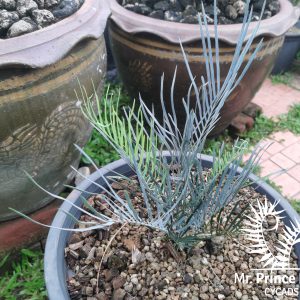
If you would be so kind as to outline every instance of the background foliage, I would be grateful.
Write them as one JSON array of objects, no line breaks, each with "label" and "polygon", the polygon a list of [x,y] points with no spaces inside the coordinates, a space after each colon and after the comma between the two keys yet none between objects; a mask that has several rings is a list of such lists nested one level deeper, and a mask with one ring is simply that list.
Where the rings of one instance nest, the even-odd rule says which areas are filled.
[{"label": "background foliage", "polygon": [[[39,300],[46,299],[47,294],[45,288],[43,269],[43,253],[39,251],[32,251],[27,249],[23,249],[20,253],[21,258],[19,262],[13,264],[12,269],[13,267],[13,272],[7,272],[1,276],[0,281],[0,299],[11,300]],[[0,263],[0,269],[1,267],[1,262]],[[3,258],[2,262],[4,262]]]}]

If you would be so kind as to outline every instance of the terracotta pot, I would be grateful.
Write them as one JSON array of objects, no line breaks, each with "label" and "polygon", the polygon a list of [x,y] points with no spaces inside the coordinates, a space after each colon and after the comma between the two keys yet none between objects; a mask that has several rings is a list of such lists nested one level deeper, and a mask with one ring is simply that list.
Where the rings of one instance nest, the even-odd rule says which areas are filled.
[{"label": "terracotta pot", "polygon": [[[182,97],[186,96],[190,84],[190,80],[187,73],[179,43],[179,39],[182,41],[187,54],[192,72],[197,78],[200,87],[200,75],[205,75],[205,67],[200,38],[199,25],[183,24],[154,19],[126,10],[115,0],[109,0],[112,13],[109,24],[109,30],[112,50],[119,74],[126,88],[132,97],[137,98],[140,93],[144,101],[150,106],[154,105],[158,114],[160,110],[160,83],[162,72],[165,76],[164,91],[164,97],[166,104],[168,103],[170,87],[176,65],[178,69],[177,82],[175,88],[175,100],[177,104],[178,119],[184,118],[184,112],[182,108]],[[244,78],[228,99],[221,112],[221,118],[212,134],[218,134],[227,127],[231,121],[251,100],[272,68],[275,59],[284,39],[284,34],[297,20],[299,12],[294,9],[288,0],[280,0],[281,8],[280,12],[273,17],[262,21],[252,48],[256,47],[258,42],[264,37],[263,45],[251,67]],[[227,74],[241,29],[241,24],[233,25],[219,25],[218,30],[220,45],[220,57],[221,81]],[[246,40],[256,26],[256,22],[251,22]],[[214,25],[209,25],[210,36],[214,38]],[[248,60],[250,55],[246,55],[244,66]]]},{"label": "terracotta pot", "polygon": [[89,95],[93,94],[92,80],[100,93],[103,87],[106,68],[106,51],[103,33],[108,15],[110,11],[105,2],[96,0],[86,0],[82,7],[73,15],[55,24],[38,31],[19,37],[0,41],[0,170],[0,221],[16,216],[7,207],[12,207],[25,213],[29,213],[45,205],[54,198],[47,195],[34,185],[25,174],[24,170],[28,172],[34,179],[47,189],[60,193],[66,183],[70,182],[74,175],[70,170],[70,164],[77,168],[81,155],[74,149],[74,143],[83,146],[88,140],[91,130],[90,126],[81,113],[74,90],[79,90],[78,80],[84,85]]},{"label": "terracotta pot", "polygon": [[[44,266],[45,279],[49,300],[65,300],[70,299],[66,280],[69,274],[67,265],[65,259],[65,249],[70,239],[72,233],[68,231],[51,228],[48,235],[45,249]],[[80,218],[82,212],[75,208],[72,204],[76,205],[80,207],[83,206],[82,197],[89,198],[92,193],[101,193],[102,189],[98,186],[108,187],[102,177],[103,176],[108,177],[117,173],[126,176],[134,175],[131,167],[129,167],[124,160],[118,160],[106,166],[95,172],[82,182],[78,188],[82,191],[87,191],[82,193],[78,190],[74,190],[67,198],[70,202],[64,202],[61,207],[61,211],[57,212],[52,224],[53,227],[62,228],[74,228],[76,221],[65,214],[63,211],[70,213],[76,218]],[[300,216],[294,210],[286,199],[285,199],[276,191],[272,187],[265,183],[252,173],[249,178],[257,192],[266,196],[271,203],[279,202],[275,209],[282,212],[283,222],[289,226],[291,221],[296,222],[300,222]],[[201,155],[201,162],[204,168],[211,168],[213,160],[212,156]],[[300,266],[300,242],[295,245],[295,251],[298,259],[298,266]],[[166,151],[165,156],[167,159],[170,157]],[[243,171],[239,167],[238,172]],[[97,185],[92,183],[96,181]]]}]

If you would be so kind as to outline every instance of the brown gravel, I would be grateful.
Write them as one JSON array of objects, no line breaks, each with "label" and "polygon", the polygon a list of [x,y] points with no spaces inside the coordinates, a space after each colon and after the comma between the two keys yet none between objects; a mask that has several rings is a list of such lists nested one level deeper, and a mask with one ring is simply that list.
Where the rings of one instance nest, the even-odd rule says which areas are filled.
[{"label": "brown gravel", "polygon": [[[223,248],[215,255],[211,254],[206,242],[201,242],[188,254],[184,252],[177,252],[166,238],[163,233],[143,227],[126,225],[114,239],[104,257],[103,255],[111,238],[120,227],[112,226],[109,231],[99,230],[73,234],[65,251],[67,264],[69,269],[68,287],[71,299],[105,300],[162,299],[178,300],[183,299],[195,300],[202,299],[240,299],[244,300],[281,299],[297,299],[297,296],[265,296],[264,291],[266,287],[271,288],[272,284],[258,283],[253,279],[246,283],[235,283],[235,273],[256,276],[252,268],[262,268],[259,255],[250,254],[246,246],[250,244],[241,233],[237,236],[225,239]],[[248,187],[241,190],[238,196],[242,202],[247,203],[249,199],[262,201],[266,198]],[[88,200],[99,211],[105,211],[105,207],[101,203],[101,195]],[[273,249],[278,239],[278,233],[267,232],[266,238]],[[141,195],[131,185],[130,190],[137,206],[141,203]],[[272,286],[276,288],[295,288],[295,285],[277,283]],[[285,274],[298,276],[296,271],[276,271],[272,274]],[[99,291],[97,294],[97,275],[102,257],[103,258],[98,286]],[[124,194],[124,185],[115,184],[115,189]],[[292,266],[297,267],[296,257],[293,253],[292,260]],[[89,216],[82,216],[80,220],[88,220]],[[280,224],[279,232],[283,230],[283,224]],[[143,215],[142,205],[139,209],[141,215]],[[264,271],[267,276],[270,272]]]}]

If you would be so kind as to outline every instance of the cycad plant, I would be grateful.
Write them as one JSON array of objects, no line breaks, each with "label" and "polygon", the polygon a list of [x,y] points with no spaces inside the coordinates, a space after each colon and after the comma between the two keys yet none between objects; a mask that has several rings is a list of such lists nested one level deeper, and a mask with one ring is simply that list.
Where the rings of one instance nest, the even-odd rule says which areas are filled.
[{"label": "cycad plant", "polygon": [[[93,217],[93,222],[86,223],[84,227],[64,230],[79,231],[108,228],[112,225],[125,223],[146,226],[162,231],[177,247],[189,249],[198,241],[202,239],[209,240],[216,236],[223,236],[235,233],[243,219],[245,207],[236,214],[236,208],[239,204],[235,197],[240,189],[247,183],[247,178],[257,164],[262,149],[256,148],[242,170],[238,172],[244,153],[249,149],[246,142],[236,143],[230,153],[224,151],[223,147],[214,154],[212,169],[205,170],[201,162],[201,153],[208,135],[212,130],[219,118],[219,113],[227,98],[244,76],[260,47],[261,42],[254,51],[250,52],[250,47],[258,29],[259,23],[246,42],[245,40],[252,15],[247,6],[242,28],[230,68],[225,80],[221,84],[219,58],[219,47],[216,12],[214,19],[214,52],[213,50],[205,12],[199,15],[200,32],[206,65],[206,76],[201,78],[202,86],[199,88],[189,66],[188,58],[182,45],[182,53],[191,82],[186,98],[182,100],[182,108],[185,112],[186,118],[183,130],[179,130],[177,121],[173,95],[177,74],[175,70],[170,96],[171,112],[166,111],[163,89],[164,75],[161,80],[161,108],[163,116],[162,124],[156,119],[154,111],[147,107],[141,98],[130,107],[125,107],[120,117],[118,102],[112,101],[108,96],[102,101],[96,97],[96,104],[86,93],[83,86],[78,96],[82,104],[82,111],[99,133],[109,142],[135,173],[143,198],[146,215],[142,217],[137,211],[128,194],[122,199],[112,187],[112,182],[121,179],[131,180],[120,174],[107,178],[103,177],[105,187],[93,182],[107,195],[102,197],[111,213],[107,215],[97,211],[83,197],[82,200],[85,208],[77,207],[81,211]],[[79,149],[87,160],[93,161],[83,151]],[[247,64],[242,67],[245,56],[249,57]],[[70,200],[55,196],[65,201]]]}]

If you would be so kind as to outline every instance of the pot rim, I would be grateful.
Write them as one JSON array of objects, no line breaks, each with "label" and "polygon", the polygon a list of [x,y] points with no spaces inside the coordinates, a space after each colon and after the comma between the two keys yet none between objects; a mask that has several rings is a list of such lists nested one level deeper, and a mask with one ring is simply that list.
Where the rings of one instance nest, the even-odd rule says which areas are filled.
[{"label": "pot rim", "polygon": [[[66,283],[67,273],[67,269],[64,256],[64,250],[71,233],[66,231],[50,228],[46,243],[44,261],[44,269],[45,279],[49,300],[56,300],[70,299]],[[300,217],[295,211],[286,199],[281,196],[278,192],[254,174],[250,174],[249,178],[258,192],[267,196],[268,200],[273,203],[279,200],[279,210],[284,210],[284,223],[289,224],[291,219],[300,223]],[[93,173],[78,186],[78,189],[91,192],[99,191],[99,186],[93,185],[90,181],[101,181],[101,176],[109,176],[112,170],[119,173],[129,175],[133,172],[124,160],[120,159],[101,168]],[[58,211],[51,225],[61,227],[74,225],[74,220],[70,218],[62,211]],[[67,198],[70,202],[78,205],[82,205],[81,194],[88,198],[88,194],[85,195],[77,190],[73,190]],[[61,209],[67,212],[72,212],[77,217],[82,214],[77,210],[68,202],[64,202],[61,206]],[[210,167],[213,160],[212,156],[202,154],[198,156],[205,167]],[[300,255],[300,244],[296,244],[295,249],[298,259],[298,266]],[[167,157],[169,152],[165,151],[162,154]],[[242,168],[238,168],[238,172],[242,172]]]},{"label": "pot rim", "polygon": [[33,68],[41,68],[54,63],[61,59],[77,44],[81,41],[88,38],[97,39],[103,34],[110,11],[107,1],[91,0],[85,0],[80,9],[70,16],[56,23],[36,31],[16,37],[7,39],[0,39],[0,67],[11,65],[21,65]]},{"label": "pot rim", "polygon": [[[181,42],[185,43],[195,41],[200,39],[200,30],[198,24],[185,24],[156,19],[129,11],[123,7],[115,0],[108,0],[112,12],[111,19],[122,29],[128,33],[134,34],[144,32],[156,35],[167,41],[178,44]],[[280,11],[272,17],[261,21],[256,37],[263,36],[277,37],[284,34],[296,23],[299,18],[300,12],[300,8],[293,7],[291,3],[287,0],[279,0],[280,6]],[[242,24],[232,24],[228,25],[218,25],[218,34],[219,40],[226,42],[232,45],[236,45],[238,41],[242,26]],[[251,22],[245,40],[249,39],[258,22]],[[210,37],[215,37],[214,30],[214,25],[208,25]]]}]

